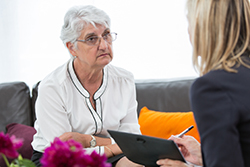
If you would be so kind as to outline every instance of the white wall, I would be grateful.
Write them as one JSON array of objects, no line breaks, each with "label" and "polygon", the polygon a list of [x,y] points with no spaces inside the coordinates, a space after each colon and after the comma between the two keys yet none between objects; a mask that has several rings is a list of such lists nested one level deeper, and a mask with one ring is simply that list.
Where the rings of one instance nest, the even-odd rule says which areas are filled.
[{"label": "white wall", "polygon": [[111,19],[111,30],[118,33],[118,39],[113,43],[114,55],[113,65],[122,67],[132,72],[136,79],[157,79],[187,77],[198,76],[192,66],[191,55],[192,51],[187,32],[187,22],[185,14],[185,0],[172,1],[168,0],[0,0],[0,7],[0,82],[20,81],[24,81],[31,86],[40,80],[57,67],[65,62],[69,59],[69,54],[59,38],[64,15],[71,6],[91,4],[106,11]]}]

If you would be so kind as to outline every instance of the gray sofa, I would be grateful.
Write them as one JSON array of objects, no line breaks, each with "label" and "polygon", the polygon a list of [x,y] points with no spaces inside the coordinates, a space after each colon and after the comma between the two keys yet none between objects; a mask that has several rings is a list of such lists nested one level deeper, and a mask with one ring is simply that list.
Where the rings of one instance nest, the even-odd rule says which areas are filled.
[{"label": "gray sofa", "polygon": [[[25,82],[12,82],[8,83],[0,83],[0,132],[2,131],[5,133],[13,134],[15,130],[20,133],[18,137],[22,137],[22,135],[28,131],[26,127],[33,131],[25,135],[29,139],[24,147],[30,147],[26,151],[26,155],[22,154],[24,158],[30,158],[32,152],[30,144],[32,137],[35,132],[33,129],[33,126],[35,118],[35,111],[34,106],[37,95],[37,91],[38,83],[32,88],[28,87]],[[136,80],[136,90],[138,105],[138,116],[141,108],[145,106],[149,109],[165,112],[181,112],[190,111],[191,109],[189,101],[189,91],[190,87],[194,80],[194,78],[182,78],[178,79],[173,79],[151,80]],[[16,128],[16,124],[10,124],[13,123],[18,123],[18,128]],[[0,160],[0,166],[5,166],[2,165]]]},{"label": "gray sofa", "polygon": [[158,80],[160,79],[144,80],[136,80],[136,90],[138,105],[138,114],[140,113],[140,109],[145,106],[150,109],[165,112],[183,112],[190,111],[191,109],[189,97],[189,91],[192,84],[194,80],[194,78],[178,78],[174,79],[166,79]]}]

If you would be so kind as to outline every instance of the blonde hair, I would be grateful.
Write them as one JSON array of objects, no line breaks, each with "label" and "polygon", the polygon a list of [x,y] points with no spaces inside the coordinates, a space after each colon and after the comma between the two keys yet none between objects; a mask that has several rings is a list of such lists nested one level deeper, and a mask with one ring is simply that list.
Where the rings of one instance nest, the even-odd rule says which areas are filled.
[{"label": "blonde hair", "polygon": [[246,64],[243,60],[241,56],[244,53],[250,54],[250,6],[248,0],[187,0],[187,6],[188,12],[187,16],[189,20],[189,25],[191,28],[191,42],[193,46],[193,64],[196,70],[202,75],[207,73],[212,70],[223,69],[229,72],[236,72],[238,71],[232,68],[235,65],[243,65],[250,68],[250,65]]}]

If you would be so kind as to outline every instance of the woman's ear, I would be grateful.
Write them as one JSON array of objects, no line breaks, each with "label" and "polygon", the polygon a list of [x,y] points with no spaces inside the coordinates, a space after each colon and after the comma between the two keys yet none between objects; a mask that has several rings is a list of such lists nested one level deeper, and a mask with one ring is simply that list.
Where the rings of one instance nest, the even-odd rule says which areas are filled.
[{"label": "woman's ear", "polygon": [[76,56],[76,54],[74,44],[70,43],[72,42],[68,42],[67,41],[66,46],[71,54],[71,55]]}]

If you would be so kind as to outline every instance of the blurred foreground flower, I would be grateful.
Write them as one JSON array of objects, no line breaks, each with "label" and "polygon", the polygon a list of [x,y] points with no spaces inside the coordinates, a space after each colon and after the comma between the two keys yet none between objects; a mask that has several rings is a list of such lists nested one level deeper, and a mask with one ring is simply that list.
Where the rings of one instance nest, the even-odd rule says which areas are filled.
[{"label": "blurred foreground flower", "polygon": [[[64,142],[59,139],[60,138],[55,138],[51,146],[45,149],[43,156],[41,159],[41,163],[43,167],[111,167],[111,164],[106,162],[107,158],[105,155],[98,155],[95,151],[88,155],[80,143],[73,140],[71,140]],[[3,157],[7,166],[10,167],[35,167],[34,163],[27,159],[23,159],[21,155],[16,150],[21,147],[23,143],[22,139],[18,139],[14,136],[9,137],[9,135],[2,132],[0,134],[0,153]],[[18,158],[9,164],[7,157],[10,158]]]},{"label": "blurred foreground flower", "polygon": [[[2,131],[0,134],[0,153],[2,156],[5,162],[8,167],[35,167],[35,166],[30,160],[24,159],[22,157],[17,151],[23,144],[23,140],[21,139],[16,138],[14,135],[10,137],[7,133],[6,136]],[[10,158],[17,158],[18,156],[18,159],[15,159],[10,165],[7,157]]]},{"label": "blurred foreground flower", "polygon": [[51,146],[45,149],[43,156],[41,159],[41,163],[43,167],[59,167],[57,166],[64,167],[111,167],[111,164],[107,163],[106,161],[107,159],[105,155],[100,155],[95,152],[95,151],[90,154],[87,154],[85,150],[83,148],[81,144],[73,140],[71,140],[64,142],[59,139],[60,138],[55,138],[54,142],[50,144],[52,145]]},{"label": "blurred foreground flower", "polygon": [[18,139],[14,136],[9,137],[9,135],[7,134],[5,135],[2,131],[0,134],[0,153],[5,155],[6,156],[10,158],[17,158],[19,154],[18,153],[16,150],[21,147],[23,143],[21,142],[24,142],[20,139]]}]

